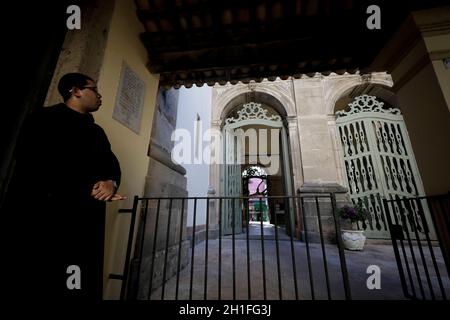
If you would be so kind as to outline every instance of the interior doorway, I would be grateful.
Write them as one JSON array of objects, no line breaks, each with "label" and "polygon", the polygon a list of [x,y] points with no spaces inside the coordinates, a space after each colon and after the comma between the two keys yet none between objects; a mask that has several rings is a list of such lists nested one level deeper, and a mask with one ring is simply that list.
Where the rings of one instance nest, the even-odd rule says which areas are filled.
[{"label": "interior doorway", "polygon": [[242,172],[243,186],[243,197],[249,197],[248,201],[249,219],[250,223],[255,222],[261,221],[264,223],[270,223],[270,218],[268,201],[267,196],[269,195],[268,190],[268,186],[267,175],[263,168],[259,166],[251,166],[246,169]]}]

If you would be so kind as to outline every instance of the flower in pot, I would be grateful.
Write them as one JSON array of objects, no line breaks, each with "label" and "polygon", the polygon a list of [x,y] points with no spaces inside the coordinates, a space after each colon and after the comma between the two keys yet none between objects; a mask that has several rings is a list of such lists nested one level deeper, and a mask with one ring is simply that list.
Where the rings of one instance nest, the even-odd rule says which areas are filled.
[{"label": "flower in pot", "polygon": [[363,207],[361,203],[354,205],[346,205],[339,209],[338,214],[340,218],[350,223],[352,227],[351,229],[341,229],[341,234],[345,249],[357,251],[363,250],[366,238],[363,230],[359,230],[358,222],[362,222],[364,224],[366,220],[370,218],[368,211]]}]

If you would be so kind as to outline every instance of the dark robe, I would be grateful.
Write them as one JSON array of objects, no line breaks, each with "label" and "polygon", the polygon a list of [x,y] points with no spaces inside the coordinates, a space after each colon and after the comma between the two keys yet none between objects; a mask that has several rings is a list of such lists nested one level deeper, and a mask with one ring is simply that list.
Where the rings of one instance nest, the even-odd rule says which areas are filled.
[{"label": "dark robe", "polygon": [[[120,184],[120,167],[117,159],[113,153],[107,137],[102,128],[95,123],[91,114],[81,114],[71,109],[64,104],[59,104],[51,107],[43,108],[32,114],[25,122],[16,150],[17,163],[14,177],[11,183],[7,203],[8,214],[14,217],[17,243],[15,276],[17,285],[30,285],[30,288],[14,288],[23,292],[50,298],[88,298],[101,299],[102,293],[105,216],[105,202],[96,200],[90,195],[94,184],[101,180],[113,180]],[[68,289],[66,281],[73,273],[67,273],[67,268],[73,264],[81,269],[81,289]]]}]

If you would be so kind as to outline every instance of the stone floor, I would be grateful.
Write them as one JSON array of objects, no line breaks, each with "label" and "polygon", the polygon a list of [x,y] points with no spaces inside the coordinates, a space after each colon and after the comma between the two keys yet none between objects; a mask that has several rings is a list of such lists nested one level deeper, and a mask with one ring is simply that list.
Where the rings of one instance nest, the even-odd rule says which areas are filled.
[{"label": "stone floor", "polygon": [[[295,283],[297,283],[297,299],[312,299],[310,275],[308,271],[308,257],[305,243],[296,240],[292,242],[283,229],[278,229],[278,247],[275,239],[275,228],[269,224],[264,224],[264,241],[261,241],[261,224],[252,224],[249,233],[249,251],[247,251],[246,233],[235,236],[235,260],[233,272],[233,242],[231,236],[224,237],[220,245],[218,239],[208,241],[208,253],[206,299],[215,300],[219,298],[219,245],[222,247],[220,276],[221,280],[220,298],[224,300],[249,300],[249,286],[252,300],[264,300],[264,282],[265,284],[265,297],[270,300],[296,300]],[[404,298],[392,245],[382,244],[366,244],[364,251],[345,251],[345,256],[352,299],[376,300],[381,299],[396,300]],[[180,272],[178,296],[178,300],[190,300],[205,299],[205,241],[196,245],[195,250],[192,283],[192,295],[190,295],[191,273],[191,263]],[[310,244],[311,277],[315,299],[328,299],[328,294],[322,249],[320,243]],[[325,247],[329,284],[330,299],[345,299],[339,256],[337,246],[328,244]],[[379,266],[381,273],[380,289],[368,289],[366,283],[369,275],[366,271],[370,265]],[[447,296],[450,297],[450,282],[439,248],[434,247],[439,270]],[[169,300],[175,299],[177,279],[173,277],[166,282],[164,290],[164,299]],[[435,292],[440,292],[433,267],[429,261],[430,279]],[[151,299],[161,300],[161,287],[152,293]],[[294,251],[296,274],[293,273],[292,251]],[[422,276],[425,294],[428,294],[426,279]],[[264,267],[263,265],[262,244],[264,244]],[[416,285],[415,289],[419,295],[420,288]],[[413,251],[419,256],[418,248]],[[250,268],[250,279],[248,275],[248,268]],[[250,264],[246,263],[249,257]],[[278,277],[278,264],[280,272]],[[427,261],[431,260],[426,255]]]}]

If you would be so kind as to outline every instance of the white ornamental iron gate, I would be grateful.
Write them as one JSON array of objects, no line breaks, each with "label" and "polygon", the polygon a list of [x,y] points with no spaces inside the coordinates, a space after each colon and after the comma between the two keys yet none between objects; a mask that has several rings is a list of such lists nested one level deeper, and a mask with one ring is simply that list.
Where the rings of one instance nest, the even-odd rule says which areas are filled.
[{"label": "white ornamental iron gate", "polygon": [[[385,212],[383,206],[382,199],[395,200],[420,196],[424,196],[424,190],[403,118],[399,109],[395,108],[385,108],[383,102],[377,101],[375,96],[361,95],[348,105],[349,109],[336,112],[337,119],[336,124],[341,154],[341,161],[343,173],[347,181],[351,200],[354,204],[361,203],[369,212],[371,218],[359,226],[364,228],[366,236],[370,238],[390,238]],[[414,220],[420,235],[423,236],[423,223],[418,213],[420,209],[413,204],[407,208],[402,204],[405,202],[394,202],[394,213],[400,221],[400,209]],[[431,220],[428,208],[423,208],[425,218],[428,226],[432,226]],[[435,230],[431,230],[431,238],[435,238]],[[412,232],[410,237],[415,238]]]},{"label": "white ornamental iron gate", "polygon": [[[234,129],[228,127],[224,129],[224,162],[222,175],[224,192],[225,197],[241,197],[241,168],[243,153],[240,139],[237,139],[234,133]],[[224,235],[241,233],[242,229],[242,213],[240,199],[224,199],[222,217],[222,230]]]}]

